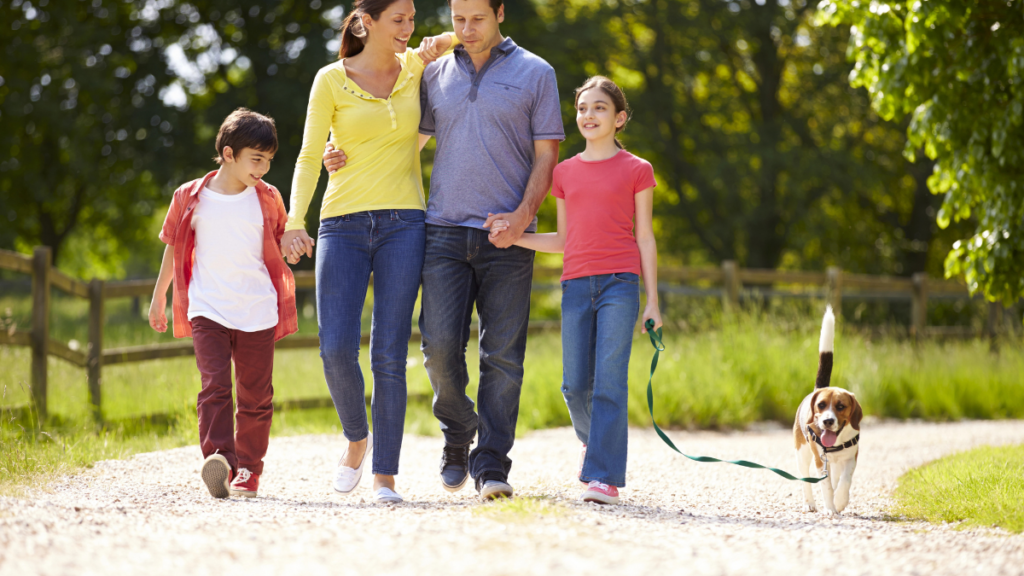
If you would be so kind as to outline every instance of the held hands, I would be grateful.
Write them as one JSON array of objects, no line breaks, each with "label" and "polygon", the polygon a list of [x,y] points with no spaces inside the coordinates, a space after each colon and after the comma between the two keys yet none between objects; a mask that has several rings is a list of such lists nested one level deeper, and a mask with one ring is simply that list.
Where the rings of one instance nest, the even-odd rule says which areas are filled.
[{"label": "held hands", "polygon": [[656,303],[649,302],[644,309],[641,325],[641,333],[644,334],[647,332],[646,325],[648,319],[653,319],[655,323],[654,330],[656,330],[663,325],[659,307]]},{"label": "held hands", "polygon": [[531,219],[523,217],[517,212],[497,214],[488,213],[488,217],[483,225],[484,228],[489,228],[491,231],[488,239],[495,246],[503,249],[514,245],[520,238],[530,223]]},{"label": "held hands", "polygon": [[448,34],[441,34],[441,35],[425,38],[422,40],[417,52],[424,64],[427,64],[436,60],[442,56],[452,44],[452,37]]},{"label": "held hands", "polygon": [[152,300],[149,311],[149,324],[155,331],[162,333],[167,331],[167,320],[165,312],[166,306],[166,295],[155,296]]},{"label": "held hands", "polygon": [[282,237],[280,246],[282,253],[290,264],[297,264],[304,253],[308,257],[312,257],[315,241],[308,235],[304,229],[285,231]]}]

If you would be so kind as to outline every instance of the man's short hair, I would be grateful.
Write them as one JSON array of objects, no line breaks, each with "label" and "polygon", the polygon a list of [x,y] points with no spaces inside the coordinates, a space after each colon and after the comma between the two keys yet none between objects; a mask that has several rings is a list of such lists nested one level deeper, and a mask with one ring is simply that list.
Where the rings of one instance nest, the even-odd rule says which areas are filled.
[{"label": "man's short hair", "polygon": [[[498,10],[503,4],[503,0],[489,0],[489,4],[497,17]],[[451,10],[451,4],[452,0],[447,0],[447,4]]]},{"label": "man's short hair", "polygon": [[275,153],[278,148],[278,140],[275,123],[273,119],[245,108],[239,108],[233,112],[223,121],[216,138],[215,147],[218,155],[213,159],[219,164],[224,164],[223,151],[224,147],[230,147],[236,157],[245,148],[250,148],[263,152]]}]

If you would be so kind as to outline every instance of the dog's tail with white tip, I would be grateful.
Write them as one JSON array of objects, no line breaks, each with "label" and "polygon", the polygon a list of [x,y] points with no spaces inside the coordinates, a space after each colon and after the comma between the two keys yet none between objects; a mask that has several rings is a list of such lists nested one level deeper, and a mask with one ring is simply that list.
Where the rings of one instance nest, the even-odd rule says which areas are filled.
[{"label": "dog's tail with white tip", "polygon": [[833,363],[833,352],[835,328],[835,318],[830,304],[826,310],[822,323],[819,345],[819,365],[815,385],[815,389],[829,387]]}]

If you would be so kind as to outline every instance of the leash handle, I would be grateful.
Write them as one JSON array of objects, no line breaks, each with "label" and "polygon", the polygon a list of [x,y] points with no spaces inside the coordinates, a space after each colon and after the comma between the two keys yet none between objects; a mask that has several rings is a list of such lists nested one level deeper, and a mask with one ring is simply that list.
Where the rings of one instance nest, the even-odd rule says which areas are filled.
[{"label": "leash handle", "polygon": [[647,319],[645,326],[654,350],[649,380],[647,388],[647,400],[653,426],[659,436],[672,450],[693,461],[706,463],[715,462],[728,463],[748,468],[768,470],[788,480],[797,481],[815,484],[828,478],[828,466],[825,467],[825,474],[819,478],[808,477],[804,478],[794,476],[782,470],[743,460],[723,460],[707,456],[694,456],[683,453],[657,424],[654,419],[654,402],[652,382],[661,351],[666,351],[662,336],[662,328],[654,329],[655,323],[653,319]]}]

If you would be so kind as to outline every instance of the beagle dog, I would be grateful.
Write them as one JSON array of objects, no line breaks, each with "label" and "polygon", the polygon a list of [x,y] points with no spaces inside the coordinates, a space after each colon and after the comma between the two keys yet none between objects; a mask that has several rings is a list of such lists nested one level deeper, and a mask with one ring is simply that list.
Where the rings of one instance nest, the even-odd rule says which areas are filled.
[{"label": "beagle dog", "polygon": [[[819,477],[827,471],[829,478],[819,483],[827,512],[833,515],[839,515],[847,506],[853,474],[857,465],[860,424],[863,415],[861,407],[854,394],[846,390],[829,386],[832,369],[835,321],[831,306],[828,306],[823,320],[819,343],[819,365],[814,392],[804,398],[797,411],[793,428],[797,458],[798,470],[801,476],[807,477],[812,461]],[[809,512],[817,511],[811,484],[804,482],[804,496]]]}]

